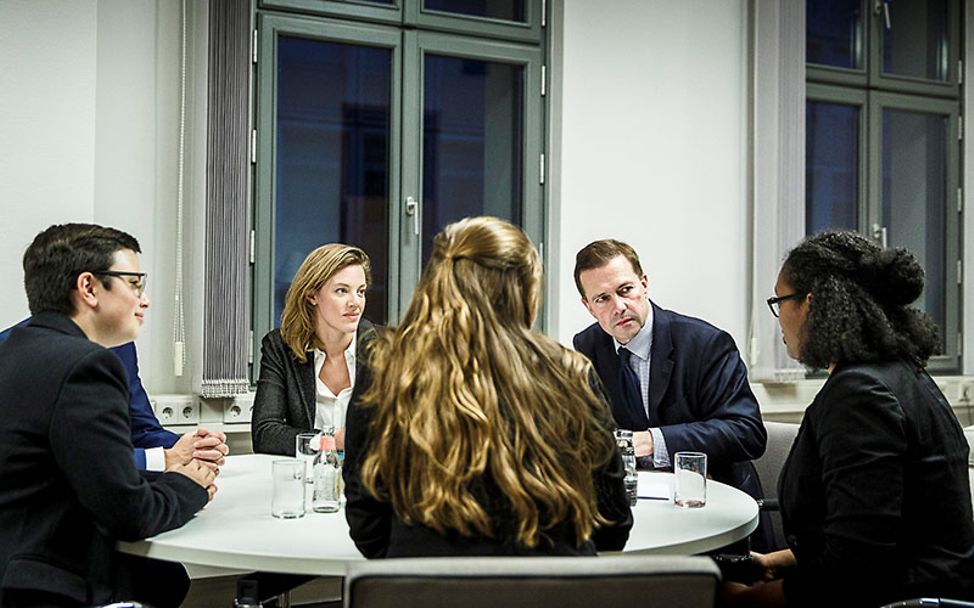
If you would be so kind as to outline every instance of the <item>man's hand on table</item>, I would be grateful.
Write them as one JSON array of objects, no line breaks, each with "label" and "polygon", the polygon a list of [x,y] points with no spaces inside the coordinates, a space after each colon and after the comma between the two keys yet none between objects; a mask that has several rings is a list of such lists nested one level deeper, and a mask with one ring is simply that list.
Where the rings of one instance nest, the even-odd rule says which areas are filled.
[{"label": "man's hand on table", "polygon": [[212,500],[218,489],[214,482],[216,475],[216,469],[204,465],[203,461],[192,459],[187,463],[179,463],[167,469],[167,472],[172,472],[184,475],[205,489],[208,494],[208,501]]},{"label": "man's hand on table", "polygon": [[173,447],[165,450],[166,467],[167,471],[176,465],[186,464],[193,460],[210,469],[216,474],[225,461],[225,457],[229,451],[226,441],[226,435],[222,432],[211,432],[200,426],[195,430],[182,435]]},{"label": "man's hand on table", "polygon": [[653,455],[653,440],[651,432],[647,430],[648,431],[633,432],[633,445],[636,458],[643,457],[648,457]]}]

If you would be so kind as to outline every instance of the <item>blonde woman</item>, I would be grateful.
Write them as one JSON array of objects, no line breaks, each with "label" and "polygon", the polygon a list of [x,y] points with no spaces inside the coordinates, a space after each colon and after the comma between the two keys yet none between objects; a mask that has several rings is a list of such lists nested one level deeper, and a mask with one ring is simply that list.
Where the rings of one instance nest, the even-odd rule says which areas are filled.
[{"label": "blonde woman", "polygon": [[624,471],[613,437],[613,420],[588,360],[530,328],[539,309],[542,269],[538,253],[521,230],[495,217],[468,218],[447,226],[434,240],[432,255],[399,329],[382,334],[371,346],[371,366],[363,371],[350,407],[346,451],[347,517],[352,538],[364,556],[531,554],[571,555],[623,548],[633,523],[623,483]]},{"label": "blonde woman", "polygon": [[261,363],[253,414],[252,433],[254,452],[294,456],[295,438],[298,433],[326,427],[335,427],[340,450],[343,446],[346,411],[361,365],[357,365],[358,355],[363,343],[374,337],[374,327],[363,317],[367,289],[371,281],[369,257],[360,248],[334,242],[320,247],[310,253],[299,268],[288,290],[280,328],[272,330],[262,340]]}]

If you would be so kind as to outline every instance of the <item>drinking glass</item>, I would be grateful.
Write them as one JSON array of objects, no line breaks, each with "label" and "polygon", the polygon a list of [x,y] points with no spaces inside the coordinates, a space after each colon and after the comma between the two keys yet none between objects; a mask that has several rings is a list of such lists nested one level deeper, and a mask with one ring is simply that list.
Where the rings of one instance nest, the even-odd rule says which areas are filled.
[{"label": "drinking glass", "polygon": [[674,463],[675,482],[674,487],[674,503],[678,506],[689,508],[698,508],[706,505],[706,488],[707,458],[706,454],[699,452],[676,452]]},{"label": "drinking glass", "polygon": [[305,462],[295,459],[277,460],[272,462],[273,491],[272,498],[272,516],[285,519],[299,518],[305,515],[306,486],[304,482],[305,470]]}]

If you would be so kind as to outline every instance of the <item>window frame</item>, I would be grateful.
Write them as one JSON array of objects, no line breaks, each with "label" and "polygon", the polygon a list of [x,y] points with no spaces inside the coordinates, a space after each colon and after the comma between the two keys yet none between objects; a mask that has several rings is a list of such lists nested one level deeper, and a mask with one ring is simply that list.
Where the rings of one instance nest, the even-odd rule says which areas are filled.
[{"label": "window frame", "polygon": [[947,146],[946,154],[945,249],[945,311],[943,355],[930,358],[929,370],[938,373],[961,373],[964,333],[961,308],[963,304],[961,224],[964,220],[961,193],[962,142],[959,137],[961,108],[963,101],[959,71],[961,65],[961,33],[962,7],[959,0],[947,0],[948,20],[948,80],[941,82],[904,76],[886,75],[881,72],[883,19],[875,14],[870,0],[861,0],[860,9],[868,18],[863,21],[863,69],[856,70],[806,63],[806,100],[860,106],[859,161],[859,232],[873,237],[873,225],[882,226],[882,117],[885,108],[948,115],[948,142],[958,142]]},{"label": "window frame", "polygon": [[[258,14],[258,28],[260,45],[257,77],[262,84],[256,90],[255,122],[257,130],[257,142],[253,209],[255,236],[254,254],[253,325],[255,351],[259,350],[260,338],[278,324],[274,318],[273,287],[275,260],[275,218],[277,159],[276,93],[277,89],[277,38],[286,35],[330,42],[352,44],[389,49],[391,53],[390,114],[389,137],[389,204],[401,199],[397,176],[401,141],[402,92],[401,73],[395,66],[401,63],[402,48],[401,35],[398,29],[380,25],[352,23],[330,19]],[[393,213],[389,217],[389,314],[393,319],[399,315],[398,301],[390,296],[398,291],[398,260],[394,253],[399,247],[399,214]],[[253,376],[256,380],[257,363],[255,358]]]},{"label": "window frame", "polygon": [[[536,244],[542,242],[545,213],[539,163],[530,159],[540,159],[543,137],[541,86],[541,49],[499,41],[475,40],[459,36],[434,32],[406,31],[404,35],[405,60],[403,73],[404,89],[403,126],[402,205],[408,195],[419,201],[422,214],[423,172],[423,157],[424,57],[426,53],[477,60],[523,65],[525,82],[523,87],[524,129],[522,178],[524,186],[523,192],[521,226]],[[404,311],[412,296],[413,288],[420,276],[422,261],[422,229],[418,239],[412,230],[412,220],[403,219],[400,223],[400,309]],[[538,100],[532,104],[532,97]],[[422,216],[418,220],[422,226]]]},{"label": "window frame", "polygon": [[960,325],[962,294],[958,262],[961,258],[960,241],[961,206],[959,201],[960,191],[960,153],[959,126],[960,106],[957,100],[941,99],[881,91],[869,93],[869,124],[868,135],[869,157],[875,159],[876,168],[870,167],[867,205],[869,222],[864,227],[864,234],[870,234],[872,224],[882,225],[882,178],[880,165],[882,157],[882,128],[883,110],[892,109],[947,116],[947,142],[958,142],[947,146],[946,159],[944,226],[945,266],[944,287],[945,308],[943,353],[930,359],[928,366],[931,371],[951,373],[960,371],[963,334]]},{"label": "window frame", "polygon": [[[257,65],[254,70],[254,125],[257,133],[252,208],[254,226],[252,312],[252,347],[257,354],[262,337],[280,322],[274,318],[275,222],[277,159],[277,40],[280,35],[391,49],[392,55],[389,148],[388,249],[389,263],[387,312],[390,324],[399,319],[409,302],[421,270],[422,240],[413,236],[413,219],[404,212],[408,194],[422,202],[422,161],[423,55],[428,52],[456,57],[523,65],[523,182],[520,225],[543,253],[547,210],[542,162],[546,139],[546,100],[542,92],[542,68],[546,52],[543,28],[538,28],[533,42],[503,40],[489,20],[459,17],[466,24],[440,28],[450,32],[413,29],[400,25],[401,2],[395,19],[390,12],[372,14],[372,6],[328,0],[261,0],[256,12]],[[528,0],[531,17],[540,25],[541,0]],[[259,374],[259,356],[254,356],[250,376],[255,382]],[[432,24],[421,22],[417,28],[439,26],[439,20]],[[315,14],[295,14],[296,9]],[[538,319],[546,318],[541,310]]]}]

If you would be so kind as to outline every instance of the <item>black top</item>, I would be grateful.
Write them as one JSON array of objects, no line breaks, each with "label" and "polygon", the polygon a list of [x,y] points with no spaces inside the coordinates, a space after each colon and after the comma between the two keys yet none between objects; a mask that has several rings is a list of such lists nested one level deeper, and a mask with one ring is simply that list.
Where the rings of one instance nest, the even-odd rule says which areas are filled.
[{"label": "black top", "polygon": [[836,600],[852,605],[869,606],[921,596],[940,596],[971,600],[974,593],[974,525],[967,467],[969,446],[951,408],[927,373],[906,361],[840,366],[834,370],[804,415],[803,421],[779,480],[779,493],[784,531],[799,566],[784,578],[788,606],[835,605]]},{"label": "black top", "polygon": [[466,538],[455,532],[442,535],[424,526],[406,524],[395,516],[389,503],[378,500],[363,487],[359,478],[359,467],[369,448],[370,413],[375,410],[360,406],[360,397],[372,382],[371,370],[366,365],[366,371],[358,377],[348,412],[343,475],[345,480],[347,503],[345,511],[352,537],[360,551],[368,558],[418,556],[487,555],[593,555],[598,550],[621,550],[627,541],[632,524],[632,516],[624,484],[624,469],[618,449],[608,464],[594,475],[599,512],[613,523],[596,530],[590,540],[578,545],[573,524],[563,523],[548,531],[537,547],[528,548],[516,541],[517,518],[509,503],[489,476],[484,476],[473,489],[474,495],[494,522],[494,539],[477,536]]},{"label": "black top", "polygon": [[[282,339],[279,329],[272,329],[262,340],[260,370],[252,417],[252,438],[254,452],[295,456],[295,438],[299,433],[311,431],[314,427],[316,404],[316,395],[313,352],[309,352],[304,363],[300,363]],[[356,361],[356,380],[362,369],[362,353],[368,343],[375,335],[375,328],[371,322],[362,317],[357,328]]]}]

